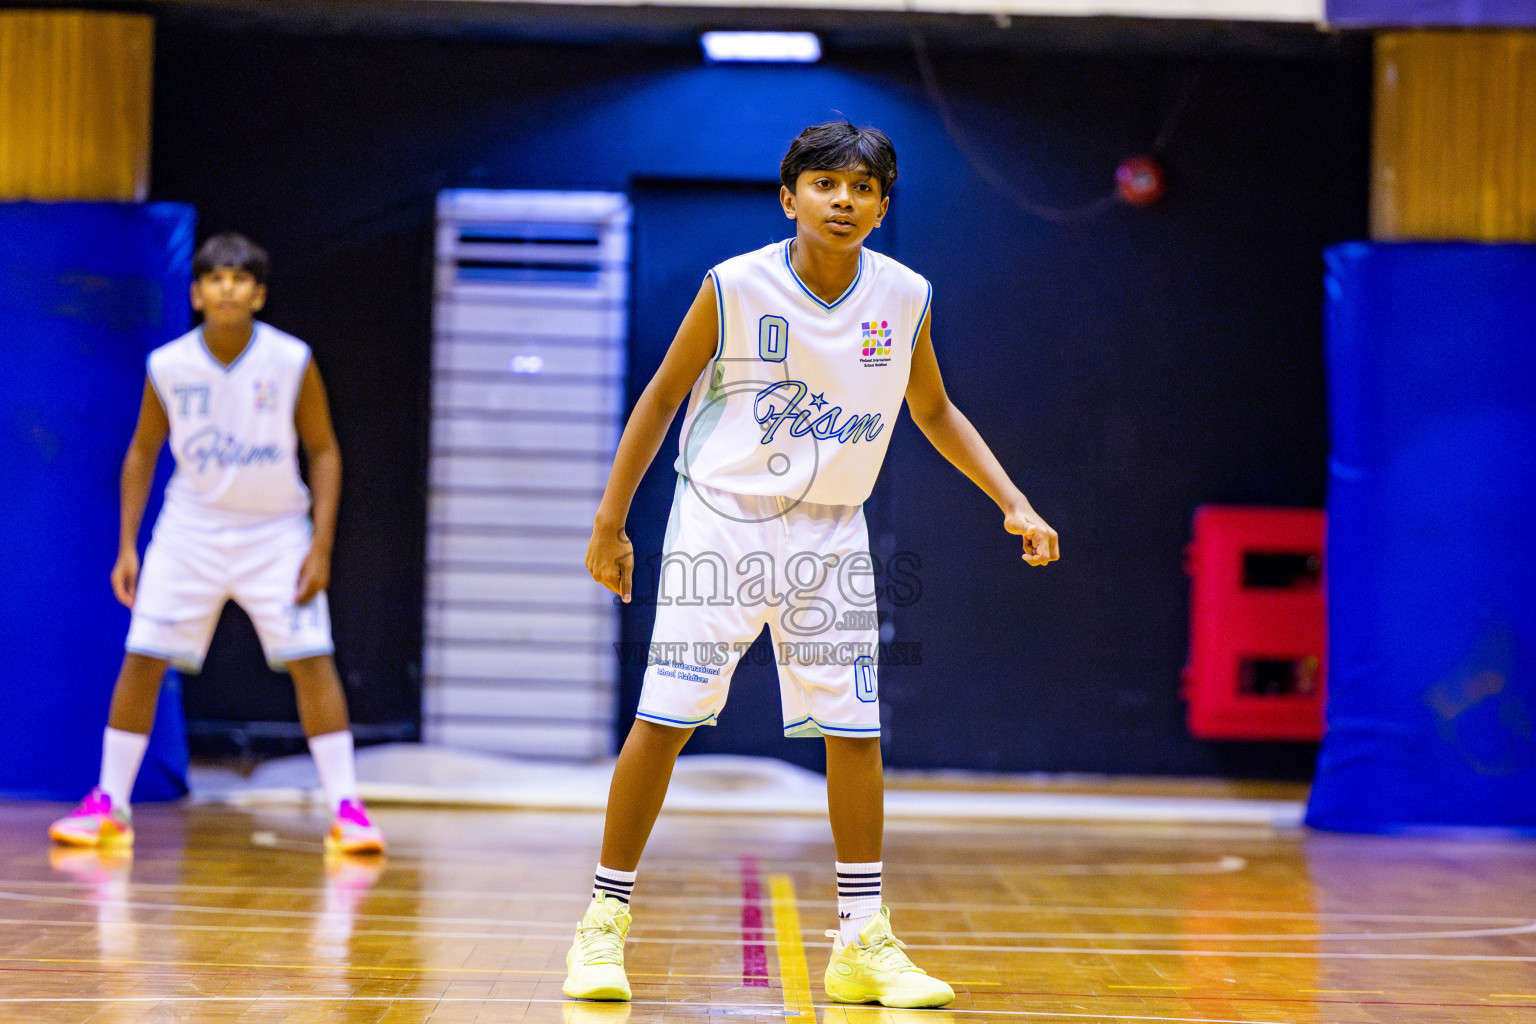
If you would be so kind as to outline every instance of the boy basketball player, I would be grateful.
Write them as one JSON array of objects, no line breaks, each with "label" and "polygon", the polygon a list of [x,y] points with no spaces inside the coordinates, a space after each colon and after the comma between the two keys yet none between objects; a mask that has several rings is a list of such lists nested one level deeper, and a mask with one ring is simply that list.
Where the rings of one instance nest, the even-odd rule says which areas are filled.
[{"label": "boy basketball player", "polygon": [[[126,653],[113,693],[98,785],[72,813],[51,825],[50,836],[57,842],[85,847],[133,842],[129,797],[147,745],[162,680],[169,662],[194,672],[200,669],[224,603],[233,598],[254,623],[268,661],[292,676],[302,723],[334,818],[326,848],[345,853],[382,853],[385,841],[357,797],[353,748],[346,702],[334,664],[326,595],[341,476],[340,458],[322,382],[307,344],[254,319],[266,300],[267,253],[241,235],[225,234],[209,238],[194,256],[191,302],[204,318],[201,326],[150,353],[140,415],[122,470],[120,550],[110,578],[117,598],[133,610]],[[168,436],[176,465],[140,572],[137,539],[159,452]],[[301,480],[296,449],[301,442],[308,457],[313,496]]]},{"label": "boy basketball player", "polygon": [[[897,167],[894,149],[884,133],[833,121],[804,130],[781,161],[781,202],[795,238],[729,260],[710,270],[659,369],[640,398],[622,436],[585,559],[594,578],[629,601],[634,553],[623,528],[630,502],[680,403],[690,394],[677,464],[680,475],[666,533],[653,641],[636,719],[615,766],[593,896],[567,958],[566,996],[624,1001],[632,995],[623,967],[623,945],[631,920],[628,903],[641,855],[665,795],[676,757],[695,727],[716,722],[735,664],[766,623],[774,633],[786,736],[824,737],[840,920],[824,985],[833,1000],[910,1007],[945,1006],[954,991],[912,964],[895,937],[881,899],[883,790],[876,675],[873,570],[862,507],[875,481],[902,401],[935,447],[1001,507],[1006,531],[1023,536],[1023,559],[1040,566],[1058,558],[1057,536],[1016,488],[971,424],[946,397],[929,334],[930,285],[922,276],[862,245],[887,212]],[[730,582],[704,600],[698,585],[721,574]],[[679,577],[685,592],[676,602],[668,589]]]}]

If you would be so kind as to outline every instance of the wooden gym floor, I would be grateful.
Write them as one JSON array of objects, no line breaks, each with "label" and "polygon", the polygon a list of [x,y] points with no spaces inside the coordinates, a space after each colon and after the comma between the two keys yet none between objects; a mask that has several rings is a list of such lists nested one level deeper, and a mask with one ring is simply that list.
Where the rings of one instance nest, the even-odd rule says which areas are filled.
[{"label": "wooden gym floor", "polygon": [[513,1022],[587,1024],[769,1020],[801,1024],[948,1024],[990,1021],[1343,1022],[1525,1022],[1536,1020],[1536,845],[1521,842],[1393,840],[1214,826],[889,823],[885,887],[898,932],[919,964],[953,983],[959,997],[949,1009],[924,1011],[828,1006],[819,984],[834,907],[830,838],[824,821],[797,818],[664,815],[641,870],[628,961],[636,998],[632,1004],[574,1004],[562,1000],[563,955],[585,898],[602,823],[597,815],[377,807],[394,847],[386,864],[324,859],[321,819],[301,810],[243,811],[220,807],[142,806],[132,859],[50,849],[44,828],[63,805],[0,803],[0,1022]]}]

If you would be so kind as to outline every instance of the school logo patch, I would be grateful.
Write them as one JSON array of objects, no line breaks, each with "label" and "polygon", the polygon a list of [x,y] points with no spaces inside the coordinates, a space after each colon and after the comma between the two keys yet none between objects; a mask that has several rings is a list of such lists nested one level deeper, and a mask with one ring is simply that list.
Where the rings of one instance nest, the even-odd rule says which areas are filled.
[{"label": "school logo patch", "polygon": [[872,320],[861,323],[861,338],[860,363],[865,366],[883,366],[889,363],[892,350],[891,339],[892,333],[888,320]]},{"label": "school logo patch", "polygon": [[278,389],[275,381],[267,380],[259,380],[254,383],[255,393],[255,410],[262,410],[275,409],[278,402]]}]

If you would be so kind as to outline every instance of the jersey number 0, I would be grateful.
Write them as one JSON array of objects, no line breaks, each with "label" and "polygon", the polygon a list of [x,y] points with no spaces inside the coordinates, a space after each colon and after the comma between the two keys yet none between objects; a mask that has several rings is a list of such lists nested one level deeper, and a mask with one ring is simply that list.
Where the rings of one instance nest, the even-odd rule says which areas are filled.
[{"label": "jersey number 0", "polygon": [[759,333],[759,354],[761,359],[768,362],[782,362],[787,357],[789,328],[786,319],[775,315],[767,315],[760,318]]}]

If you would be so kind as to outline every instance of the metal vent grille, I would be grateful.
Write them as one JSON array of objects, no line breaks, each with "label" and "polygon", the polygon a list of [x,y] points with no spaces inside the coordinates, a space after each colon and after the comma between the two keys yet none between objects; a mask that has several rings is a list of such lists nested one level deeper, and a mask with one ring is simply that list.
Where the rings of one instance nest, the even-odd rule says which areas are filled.
[{"label": "metal vent grille", "polygon": [[582,565],[591,524],[616,444],[622,405],[628,284],[629,205],[625,196],[603,193],[460,190],[439,195],[438,219],[423,731],[427,742],[497,753],[583,759],[610,753],[617,677],[613,646],[619,622],[608,593],[593,583]]}]

